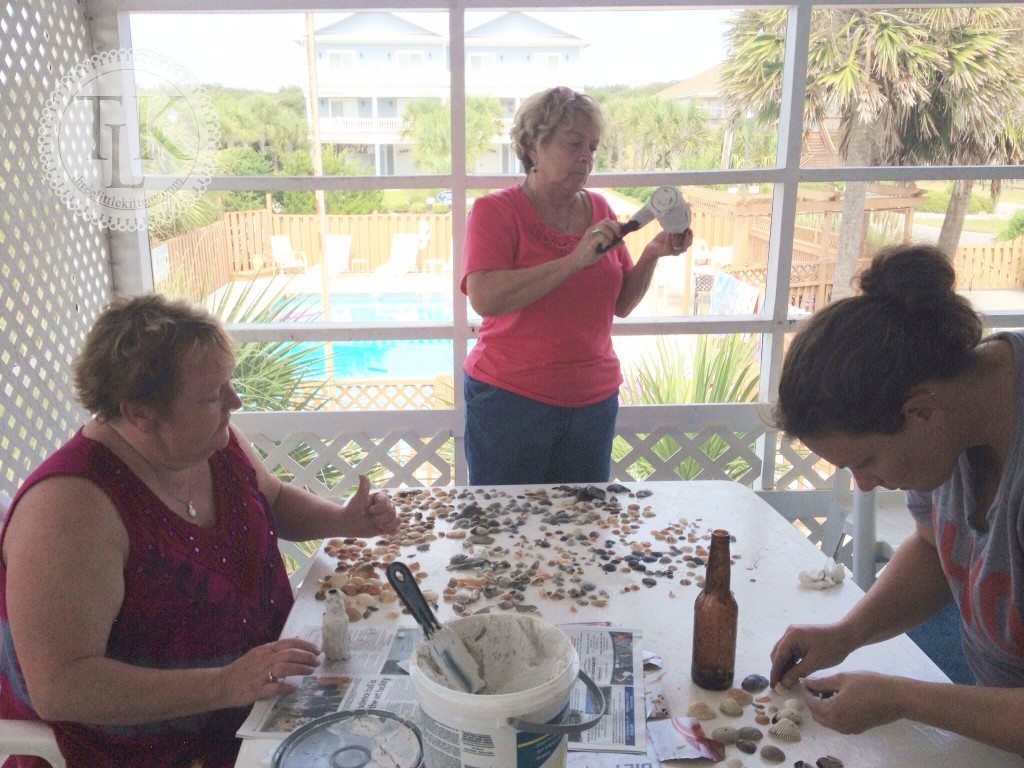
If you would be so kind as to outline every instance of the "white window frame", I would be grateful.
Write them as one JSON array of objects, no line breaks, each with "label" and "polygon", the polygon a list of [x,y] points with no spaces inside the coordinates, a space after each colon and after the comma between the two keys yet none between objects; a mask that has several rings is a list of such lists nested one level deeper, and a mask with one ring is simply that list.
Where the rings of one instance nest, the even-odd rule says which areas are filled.
[{"label": "white window frame", "polygon": [[328,60],[328,69],[332,72],[342,72],[351,71],[355,68],[356,54],[353,50],[331,50],[327,52]]},{"label": "white window frame", "polygon": [[536,69],[545,72],[558,70],[561,66],[562,60],[562,55],[557,53],[549,52],[541,52],[533,54],[533,63]]},{"label": "white window frame", "polygon": [[[773,184],[767,285],[761,313],[751,316],[657,318],[626,318],[613,323],[613,336],[644,336],[675,334],[759,334],[763,340],[760,375],[760,406],[770,403],[776,393],[785,337],[802,319],[789,311],[788,294],[799,184],[814,182],[1022,179],[1024,174],[1019,166],[937,166],[801,168],[799,163],[803,124],[803,104],[811,15],[816,7],[860,7],[880,5],[866,0],[795,0],[782,4],[789,10],[779,127],[777,163],[774,168],[631,173],[594,173],[589,180],[592,187],[672,185],[730,185]],[[450,41],[453,171],[435,176],[389,177],[268,177],[262,188],[294,190],[439,187],[453,190],[453,221],[465,220],[467,189],[502,188],[510,183],[509,175],[468,175],[465,160],[465,37],[453,33]],[[194,0],[89,0],[96,50],[130,46],[127,12],[195,11]],[[111,234],[115,290],[152,290],[153,280],[148,243],[143,233]],[[234,327],[229,330],[241,341],[264,341],[289,338],[316,341],[378,339],[380,328],[344,328],[333,323],[298,327]],[[465,302],[455,301],[451,327],[388,328],[389,338],[453,338],[456,372],[461,370],[467,343],[477,331],[467,320]],[[447,10],[452,33],[465,31],[465,11],[498,9],[490,0],[465,0],[455,3],[396,0],[387,6],[396,10]],[[298,8],[291,0],[206,0],[203,12],[289,11]],[[500,10],[550,10],[585,9],[608,6],[604,0],[535,0],[501,3]],[[1024,310],[996,310],[985,313],[986,327],[1024,327]],[[765,441],[761,489],[773,488],[777,436],[771,433]],[[749,406],[724,404],[717,406],[682,406],[674,413],[693,414],[695,408],[711,409],[701,413],[730,414]],[[456,386],[452,423],[453,434],[462,435],[463,388]],[[377,10],[372,0],[337,0],[329,10]],[[214,175],[208,188],[212,190],[237,189],[237,178]],[[463,230],[453,231],[455,276],[460,274]],[[702,0],[700,8],[736,9],[736,0]],[[636,5],[664,9],[681,8],[668,0],[653,0]],[[392,414],[383,413],[369,416],[375,424]],[[750,0],[744,7],[764,6],[763,0]],[[172,181],[164,177],[151,177],[164,186]],[[400,412],[396,423],[409,418],[408,412]],[[316,413],[294,415],[318,418]],[[329,9],[319,2],[317,11]],[[944,5],[939,2],[913,5]],[[885,6],[904,7],[895,2]]]}]

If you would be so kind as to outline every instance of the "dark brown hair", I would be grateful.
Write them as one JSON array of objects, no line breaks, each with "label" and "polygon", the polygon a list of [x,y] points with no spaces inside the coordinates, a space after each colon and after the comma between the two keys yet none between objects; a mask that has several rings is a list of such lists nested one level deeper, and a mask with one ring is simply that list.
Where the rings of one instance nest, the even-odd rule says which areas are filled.
[{"label": "dark brown hair", "polygon": [[118,297],[104,308],[87,335],[83,347],[73,364],[75,390],[78,402],[99,420],[110,420],[119,417],[121,403],[133,402],[151,406],[159,415],[166,415],[181,386],[181,362],[191,351],[200,350],[234,352],[233,342],[218,319],[204,309],[185,301],[170,299],[158,294]]},{"label": "dark brown hair", "polygon": [[925,382],[952,380],[969,366],[982,333],[982,321],[968,301],[954,292],[956,274],[947,256],[935,247],[927,245],[902,245],[882,248],[859,278],[861,294],[835,302],[812,316],[792,341],[784,361],[773,419],[776,427],[797,438],[836,434],[896,433],[904,426],[902,407],[912,389]]}]

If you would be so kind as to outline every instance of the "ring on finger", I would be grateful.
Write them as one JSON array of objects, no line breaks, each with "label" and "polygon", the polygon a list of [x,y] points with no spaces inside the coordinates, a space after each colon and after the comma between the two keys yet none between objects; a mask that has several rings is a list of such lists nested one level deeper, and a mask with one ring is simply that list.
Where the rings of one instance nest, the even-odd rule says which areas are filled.
[{"label": "ring on finger", "polygon": [[268,671],[268,681],[272,684],[274,684],[278,682],[278,678],[272,671]]},{"label": "ring on finger", "polygon": [[600,228],[595,228],[591,230],[591,233],[595,235],[599,235],[603,234],[603,230]]}]

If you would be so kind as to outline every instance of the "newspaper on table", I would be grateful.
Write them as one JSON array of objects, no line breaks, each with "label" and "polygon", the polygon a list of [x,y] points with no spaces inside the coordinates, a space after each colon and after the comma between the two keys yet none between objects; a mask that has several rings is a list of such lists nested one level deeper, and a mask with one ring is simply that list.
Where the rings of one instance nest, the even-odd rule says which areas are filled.
[{"label": "newspaper on table", "polygon": [[[321,716],[352,709],[374,708],[387,710],[423,727],[425,716],[420,712],[417,693],[408,674],[408,662],[421,637],[419,628],[352,627],[349,658],[339,661],[324,661],[312,675],[287,679],[298,687],[292,693],[256,703],[237,733],[238,737],[283,739],[293,730]],[[561,626],[579,654],[581,667],[601,689],[607,701],[606,713],[597,726],[569,738],[569,750],[646,754],[644,679],[640,631],[616,627],[583,625]],[[575,685],[571,695],[570,710],[582,713],[583,720],[597,710],[584,685]],[[298,635],[320,645],[320,627],[305,627]]]}]

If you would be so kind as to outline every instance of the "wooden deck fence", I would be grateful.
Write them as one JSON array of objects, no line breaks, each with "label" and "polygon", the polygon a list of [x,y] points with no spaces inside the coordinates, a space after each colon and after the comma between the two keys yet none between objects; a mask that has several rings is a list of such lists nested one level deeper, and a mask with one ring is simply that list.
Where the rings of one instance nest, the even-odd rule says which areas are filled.
[{"label": "wooden deck fence", "polygon": [[[305,252],[310,268],[319,265],[324,258],[318,216],[277,214],[264,210],[225,213],[219,221],[166,241],[170,279],[178,290],[198,298],[226,284],[234,276],[273,271],[270,236],[287,235],[293,249]],[[702,188],[683,188],[692,210],[692,229],[712,248],[725,245],[734,251],[729,273],[753,285],[764,287],[768,255],[770,200],[765,196],[749,196],[741,206],[728,193]],[[354,271],[373,271],[387,261],[393,237],[399,233],[422,234],[422,245],[416,260],[420,271],[438,271],[451,263],[453,222],[451,213],[374,213],[366,215],[330,215],[325,217],[326,234],[351,234],[350,260]],[[798,225],[795,229],[789,303],[811,312],[827,303],[831,295],[837,239],[832,222],[842,204],[826,191],[801,203],[808,211],[824,207],[820,227]],[[1024,288],[1024,237],[1009,242],[960,246],[954,256],[959,288],[963,290],[994,288]],[[626,244],[636,257],[657,233],[657,226],[650,226],[626,236]],[[869,210],[892,210],[881,197],[869,198]],[[905,206],[910,197],[887,198],[890,206]],[[871,248],[865,243],[859,266],[866,265]],[[905,215],[904,240],[909,241],[909,217]],[[912,209],[898,207],[898,213],[912,213]]]}]

